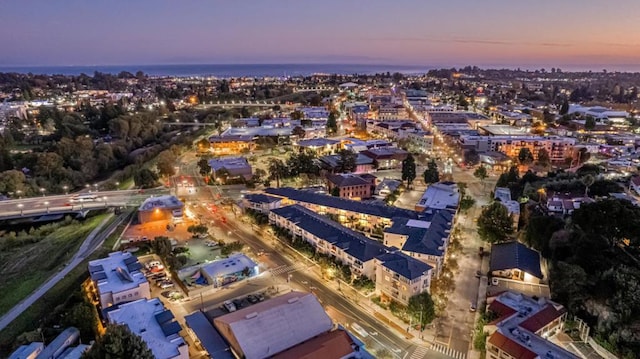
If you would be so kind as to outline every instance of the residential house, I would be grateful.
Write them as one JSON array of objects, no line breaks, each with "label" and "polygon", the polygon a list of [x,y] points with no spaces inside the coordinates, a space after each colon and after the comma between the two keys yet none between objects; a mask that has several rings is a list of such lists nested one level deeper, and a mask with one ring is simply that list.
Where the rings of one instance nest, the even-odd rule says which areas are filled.
[{"label": "residential house", "polygon": [[253,176],[252,172],[252,168],[247,159],[243,157],[228,157],[226,158],[220,158],[210,159],[208,162],[211,168],[213,176],[218,179],[225,181],[236,179],[250,180]]},{"label": "residential house", "polygon": [[415,206],[415,211],[422,212],[428,209],[450,209],[454,211],[457,210],[460,199],[460,194],[456,182],[440,182],[429,185],[420,199]]},{"label": "residential house", "polygon": [[371,158],[377,165],[377,170],[386,169],[392,169],[399,168],[404,160],[408,157],[408,152],[404,150],[396,148],[381,148],[377,149],[369,149],[360,153]]},{"label": "residential house", "polygon": [[376,294],[380,295],[383,299],[390,299],[407,306],[408,302],[411,297],[429,290],[431,281],[433,267],[427,264],[417,260],[405,254],[398,250],[396,250],[377,256],[374,260],[375,270]]},{"label": "residential house", "polygon": [[[356,159],[356,168],[351,172],[356,174],[363,173],[371,173],[376,171],[375,163],[373,159],[369,157],[362,154],[358,153]],[[341,171],[340,155],[327,155],[319,158],[320,164],[322,168],[332,173]]]},{"label": "residential house", "polygon": [[493,244],[491,248],[490,271],[492,276],[538,284],[543,278],[540,262],[540,255],[537,251],[533,250],[518,242],[517,241],[505,243]]},{"label": "residential house", "polygon": [[244,209],[250,209],[266,214],[268,214],[270,210],[281,207],[282,203],[282,198],[261,193],[249,193],[242,196],[241,207]]}]

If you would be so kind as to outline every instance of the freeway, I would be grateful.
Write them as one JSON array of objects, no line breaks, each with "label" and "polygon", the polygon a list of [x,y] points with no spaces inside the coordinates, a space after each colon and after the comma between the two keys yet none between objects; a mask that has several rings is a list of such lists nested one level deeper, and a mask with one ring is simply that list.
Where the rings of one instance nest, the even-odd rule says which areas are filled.
[{"label": "freeway", "polygon": [[163,194],[167,191],[159,190],[151,190],[143,192],[136,190],[118,190],[114,191],[101,191],[90,193],[96,196],[95,200],[83,202],[72,202],[72,198],[78,194],[57,195],[25,198],[0,201],[0,219],[4,219],[37,215],[74,212],[81,212],[86,210],[112,207],[138,205],[147,198],[153,195]]}]

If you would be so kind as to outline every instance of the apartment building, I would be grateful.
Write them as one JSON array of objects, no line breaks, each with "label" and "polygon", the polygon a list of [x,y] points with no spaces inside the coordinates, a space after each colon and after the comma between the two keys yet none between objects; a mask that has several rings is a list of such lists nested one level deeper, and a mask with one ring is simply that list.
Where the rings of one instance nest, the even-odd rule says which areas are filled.
[{"label": "apartment building", "polygon": [[563,306],[546,298],[529,297],[519,293],[508,291],[500,294],[494,298],[487,298],[490,302],[486,310],[493,313],[498,317],[484,327],[484,331],[490,333],[486,345],[486,356],[490,359],[535,359],[539,358],[550,359],[578,359],[579,357],[561,347],[555,339],[556,335],[562,333],[567,316],[567,311]]},{"label": "apartment building", "polygon": [[403,105],[394,105],[388,104],[390,105],[385,105],[381,106],[378,110],[378,116],[377,116],[379,120],[398,120],[405,119],[409,118],[408,112]]},{"label": "apartment building", "polygon": [[433,151],[434,140],[434,136],[431,132],[425,131],[418,131],[412,132],[407,133],[406,138],[408,139],[410,144],[418,149],[423,153],[431,154]]},{"label": "apartment building", "polygon": [[378,256],[374,259],[376,290],[376,294],[381,296],[383,300],[390,299],[398,302],[404,305],[408,305],[409,298],[413,296],[429,290],[431,281],[433,267],[408,256],[400,251],[395,250]]},{"label": "apartment building", "polygon": [[331,174],[327,175],[326,180],[329,193],[334,194],[334,191],[337,191],[338,197],[342,198],[357,199],[366,199],[371,198],[376,185],[376,176],[367,173],[362,174]]},{"label": "apartment building", "polygon": [[112,252],[108,257],[91,261],[89,262],[88,267],[91,280],[99,298],[100,306],[104,309],[117,304],[133,301],[145,298],[150,298],[150,290],[149,283],[141,271],[142,265],[135,256],[128,252]]},{"label": "apartment building", "polygon": [[561,162],[571,155],[574,147],[576,143],[576,139],[564,137],[548,136],[550,137],[536,136],[483,136],[467,135],[459,137],[459,146],[466,150],[473,149],[479,152],[499,152],[513,158],[517,156],[522,148],[528,148],[536,160],[541,149],[546,149],[552,162]]}]

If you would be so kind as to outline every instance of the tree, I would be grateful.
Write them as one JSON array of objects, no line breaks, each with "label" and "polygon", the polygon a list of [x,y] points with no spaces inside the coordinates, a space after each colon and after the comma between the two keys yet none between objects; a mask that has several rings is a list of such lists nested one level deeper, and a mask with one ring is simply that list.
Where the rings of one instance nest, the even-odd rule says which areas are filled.
[{"label": "tree", "polygon": [[460,210],[464,212],[468,211],[468,210],[474,206],[476,202],[475,199],[470,196],[466,195],[463,195],[460,201]]},{"label": "tree", "polygon": [[630,201],[619,199],[605,199],[594,202],[583,204],[572,213],[572,224],[583,232],[606,240],[611,247],[624,239],[629,239],[632,245],[637,245],[640,241],[640,207],[633,205]]},{"label": "tree", "polygon": [[16,170],[7,170],[9,171],[0,172],[0,193],[14,193],[17,198],[17,191],[19,191],[23,194],[27,194],[25,192],[27,187],[25,186],[26,177],[23,172]]},{"label": "tree", "polygon": [[206,152],[210,149],[211,145],[208,139],[204,138],[201,138],[197,143],[197,147],[199,152]]},{"label": "tree", "polygon": [[95,312],[95,308],[90,304],[84,301],[75,304],[62,318],[64,326],[72,326],[78,328],[84,337],[93,337],[95,334],[95,329],[97,326],[97,316]]},{"label": "tree", "polygon": [[533,214],[528,219],[524,237],[524,241],[531,247],[539,251],[544,255],[549,253],[550,249],[549,243],[554,232],[561,230],[564,226],[564,221],[558,217],[539,214]]},{"label": "tree", "polygon": [[435,310],[434,303],[431,296],[428,292],[425,292],[415,295],[410,298],[408,303],[407,310],[408,314],[413,318],[413,320],[421,325],[421,330],[424,329],[425,325],[431,322],[435,319]]},{"label": "tree", "polygon": [[406,158],[406,159],[402,161],[402,180],[407,182],[407,186],[410,187],[413,181],[416,177],[416,167],[415,160],[412,154],[409,153]]},{"label": "tree", "polygon": [[577,265],[571,264],[561,261],[553,265],[550,271],[550,276],[549,280],[553,295],[553,299],[565,304],[570,311],[574,313],[582,309],[584,301],[588,299],[587,290],[588,276],[584,269]]},{"label": "tree", "polygon": [[337,172],[342,173],[346,173],[353,172],[356,168],[357,164],[357,160],[358,154],[350,150],[346,149],[343,149],[338,152],[339,158],[337,162],[338,166],[336,169]]},{"label": "tree", "polygon": [[427,167],[423,174],[424,182],[428,184],[436,183],[440,180],[440,176],[438,171],[438,167],[435,161],[433,159],[428,162]]},{"label": "tree", "polygon": [[263,181],[266,177],[267,173],[264,169],[260,168],[256,168],[254,171],[253,176],[252,178],[254,182],[259,182]]},{"label": "tree", "polygon": [[134,173],[133,178],[136,186],[142,188],[151,188],[156,186],[158,179],[156,173],[146,168],[142,168]]},{"label": "tree", "polygon": [[464,157],[465,164],[468,166],[473,166],[479,163],[480,161],[480,157],[476,150],[474,149],[469,149],[471,150],[464,151],[463,157]]},{"label": "tree", "polygon": [[333,187],[331,191],[331,195],[335,197],[340,197],[340,188],[336,186],[337,187]]},{"label": "tree", "polygon": [[326,125],[326,130],[328,135],[332,135],[337,133],[338,130],[337,119],[339,116],[337,112],[333,111],[331,111],[328,117]]},{"label": "tree", "polygon": [[302,111],[296,110],[290,114],[290,118],[293,120],[301,120],[304,118],[304,114]]},{"label": "tree", "polygon": [[108,324],[104,335],[95,342],[91,349],[84,353],[82,357],[84,359],[125,358],[150,359],[154,359],[154,355],[142,338],[131,332],[127,326],[123,324]]},{"label": "tree", "polygon": [[157,163],[156,164],[158,171],[161,176],[165,176],[169,177],[175,174],[175,163],[177,159],[174,153],[170,150],[165,150],[158,155],[156,159]]},{"label": "tree", "polygon": [[171,254],[172,250],[172,245],[170,240],[166,237],[162,236],[157,236],[151,243],[151,247],[158,256],[164,260]]},{"label": "tree", "polygon": [[513,220],[506,207],[499,202],[495,202],[483,208],[483,209],[478,219],[477,230],[478,233],[482,239],[490,243],[496,243],[506,241],[514,233]]},{"label": "tree", "polygon": [[590,186],[594,184],[595,180],[594,176],[590,174],[587,174],[581,178],[581,182],[584,184],[585,188],[585,192],[584,196],[588,198],[588,194]]},{"label": "tree", "polygon": [[203,176],[205,176],[211,173],[211,168],[207,159],[206,158],[202,158],[198,160],[197,165],[199,169],[199,173]]},{"label": "tree", "polygon": [[594,118],[591,116],[587,116],[585,120],[584,128],[589,131],[595,129],[596,125],[596,123],[595,118]]},{"label": "tree", "polygon": [[538,164],[547,169],[551,162],[549,153],[545,148],[541,148],[538,152]]},{"label": "tree", "polygon": [[531,164],[534,160],[533,154],[531,152],[529,148],[525,147],[524,147],[522,148],[521,148],[518,154],[518,161],[521,165],[525,165],[526,166]]},{"label": "tree", "polygon": [[270,174],[269,179],[275,179],[278,187],[280,187],[280,179],[285,178],[288,173],[288,168],[282,160],[274,158],[270,158],[268,169]]},{"label": "tree", "polygon": [[203,225],[191,225],[187,228],[187,232],[191,233],[194,235],[202,234],[206,234],[208,233],[208,229],[207,226]]},{"label": "tree", "polygon": [[562,116],[568,114],[569,110],[569,103],[567,99],[565,99],[562,104],[560,108],[559,113]]},{"label": "tree", "polygon": [[486,169],[484,166],[480,166],[474,171],[473,175],[480,180],[483,186],[483,190],[484,188],[485,184],[484,180],[488,177],[488,174]]},{"label": "tree", "polygon": [[305,137],[306,133],[304,129],[300,126],[295,126],[292,131],[292,135],[294,135],[298,137],[299,139],[303,139]]}]

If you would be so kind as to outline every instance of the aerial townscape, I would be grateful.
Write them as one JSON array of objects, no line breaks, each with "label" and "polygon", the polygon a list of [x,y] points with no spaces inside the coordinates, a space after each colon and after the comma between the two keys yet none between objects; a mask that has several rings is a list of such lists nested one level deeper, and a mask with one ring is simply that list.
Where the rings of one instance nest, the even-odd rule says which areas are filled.
[{"label": "aerial townscape", "polygon": [[[386,37],[379,54],[358,46],[356,38],[332,32],[315,39],[316,18],[297,5],[270,4],[277,10],[263,10],[264,27],[254,29],[247,18],[223,25],[201,24],[207,32],[222,26],[229,32],[203,35],[228,37],[251,44],[221,43],[211,54],[227,54],[212,65],[177,64],[186,51],[210,57],[191,41],[202,11],[239,13],[239,4],[162,5],[163,10],[141,10],[136,19],[123,18],[118,34],[156,30],[130,44],[124,36],[115,41],[101,23],[125,14],[98,4],[43,6],[16,3],[7,6],[5,33],[15,24],[29,24],[3,45],[0,66],[0,357],[17,359],[131,358],[426,359],[640,359],[640,73],[620,47],[638,48],[636,43],[605,44],[612,54],[574,65],[560,57],[535,57],[521,51],[518,35],[533,48],[559,52],[586,45],[599,52],[600,39],[571,45],[515,34],[507,40],[468,40],[437,32],[442,40]],[[296,11],[309,17],[309,42],[337,41],[333,53],[349,42],[343,61],[290,61],[308,48],[286,49],[277,44],[282,24]],[[50,13],[72,23],[81,11],[93,11],[94,29],[59,28],[48,17]],[[419,48],[422,42],[453,60],[429,61],[428,51],[413,59],[398,44]],[[485,52],[473,52],[479,44],[504,52],[510,64],[497,66]],[[389,14],[387,19],[407,31],[418,14]],[[371,62],[367,59],[394,51],[408,59]],[[380,7],[362,11],[377,20],[385,18]],[[382,24],[370,37],[396,32]],[[84,40],[104,36],[103,50]],[[361,18],[355,15],[350,24],[360,37]],[[160,20],[180,37],[156,27]],[[159,65],[144,56],[157,50],[158,59]],[[328,0],[324,7],[339,8],[343,3]],[[617,22],[609,12],[597,21]],[[454,29],[453,18],[437,24]],[[144,61],[152,65],[109,65]],[[41,54],[40,47],[51,53],[50,63]],[[271,58],[262,42],[275,47]]]}]

